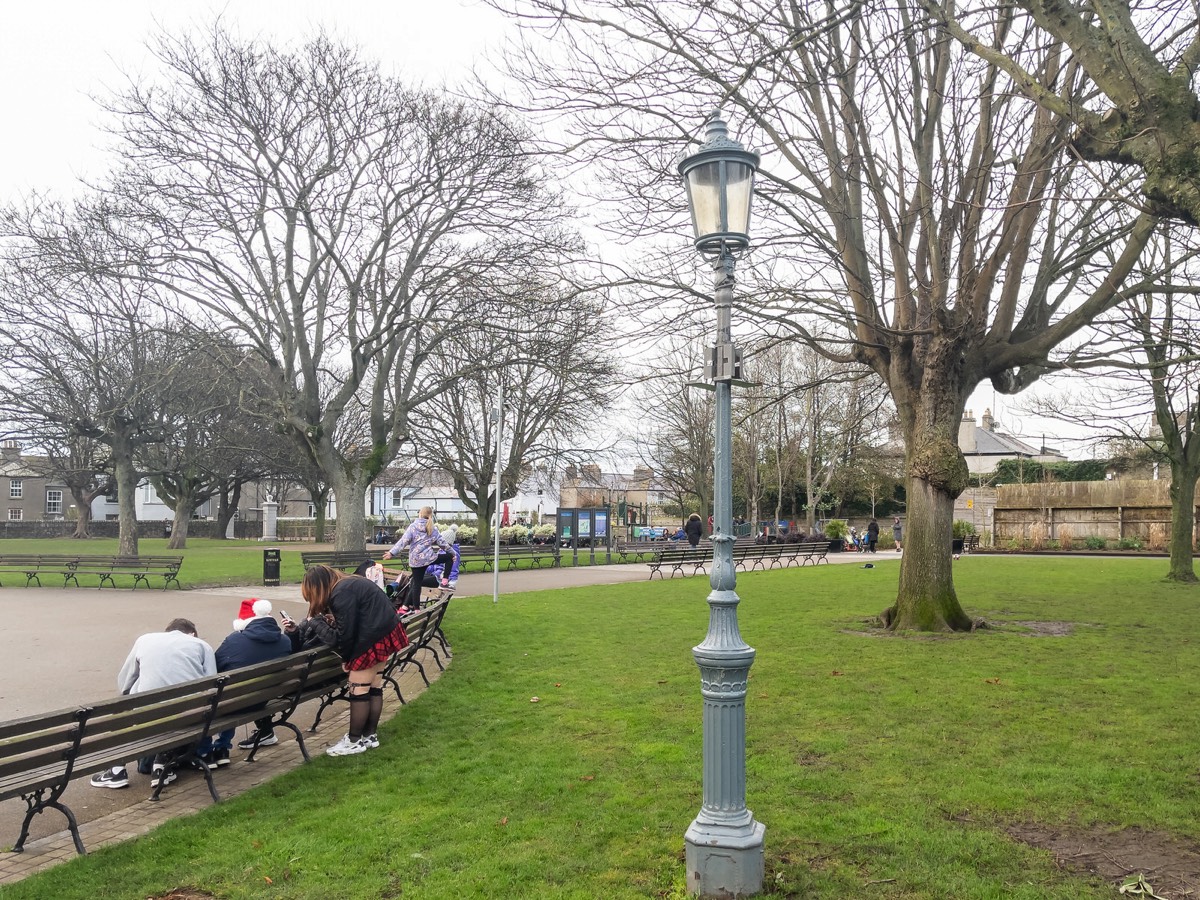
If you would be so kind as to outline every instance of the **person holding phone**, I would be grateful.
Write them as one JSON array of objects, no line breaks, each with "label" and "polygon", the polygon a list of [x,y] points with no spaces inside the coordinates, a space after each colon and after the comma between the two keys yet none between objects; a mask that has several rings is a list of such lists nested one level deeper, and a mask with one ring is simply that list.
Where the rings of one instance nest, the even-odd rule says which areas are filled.
[{"label": "person holding phone", "polygon": [[[241,602],[237,617],[233,622],[233,632],[226,637],[215,652],[216,670],[221,672],[252,665],[288,655],[292,652],[291,642],[274,619],[270,600],[251,598]],[[215,739],[206,738],[197,750],[203,765],[210,769],[229,765],[235,730],[229,729],[220,733]],[[252,749],[256,746],[254,738],[258,736],[257,747],[268,746],[279,742],[275,737],[269,716],[255,722],[256,730],[249,740],[239,742],[239,749]]]},{"label": "person holding phone", "polygon": [[377,729],[383,706],[383,681],[381,672],[392,654],[407,646],[409,641],[397,611],[383,590],[370,579],[343,573],[323,564],[307,569],[301,587],[301,594],[308,604],[308,618],[299,623],[288,622],[283,626],[296,650],[315,640],[334,650],[343,659],[343,669],[348,673],[350,712],[349,731],[338,743],[326,749],[327,755],[340,756],[356,754],[379,747]]}]

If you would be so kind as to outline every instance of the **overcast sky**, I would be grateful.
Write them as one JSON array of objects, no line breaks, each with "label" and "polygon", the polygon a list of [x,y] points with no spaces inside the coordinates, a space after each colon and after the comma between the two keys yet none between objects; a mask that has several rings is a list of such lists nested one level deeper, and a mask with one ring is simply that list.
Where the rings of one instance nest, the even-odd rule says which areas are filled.
[{"label": "overcast sky", "polygon": [[[498,50],[505,35],[515,27],[500,14],[471,0],[392,0],[342,0],[337,4],[312,0],[176,0],[169,2],[146,0],[71,1],[51,4],[29,2],[6,4],[4,28],[0,30],[0,122],[4,122],[4,137],[0,144],[0,203],[8,203],[35,189],[69,196],[80,177],[99,176],[105,168],[101,114],[92,97],[107,94],[123,85],[128,77],[153,69],[145,46],[148,38],[164,27],[171,32],[208,27],[218,16],[240,35],[269,37],[281,42],[297,42],[323,28],[379,60],[386,71],[429,83],[457,80],[477,64],[486,67],[485,54]],[[978,389],[968,405],[978,418],[990,406],[1005,429],[1037,444],[1045,433],[1047,442],[1074,457],[1084,455],[1078,430],[1017,414],[1016,406],[1025,398],[998,397],[986,383]]]},{"label": "overcast sky", "polygon": [[392,0],[341,0],[335,3],[306,0],[174,0],[167,2],[144,0],[69,0],[59,3],[6,3],[0,34],[0,118],[5,130],[0,146],[0,202],[8,202],[33,189],[47,189],[58,194],[70,193],[77,178],[102,172],[106,164],[97,149],[105,140],[99,129],[100,114],[91,97],[121,87],[127,75],[147,71],[146,39],[162,27],[172,31],[208,27],[218,16],[241,35],[270,37],[283,41],[299,41],[322,27],[380,61],[385,69],[415,80],[437,82],[463,74],[490,48],[497,47],[510,23],[496,12],[470,0]]}]

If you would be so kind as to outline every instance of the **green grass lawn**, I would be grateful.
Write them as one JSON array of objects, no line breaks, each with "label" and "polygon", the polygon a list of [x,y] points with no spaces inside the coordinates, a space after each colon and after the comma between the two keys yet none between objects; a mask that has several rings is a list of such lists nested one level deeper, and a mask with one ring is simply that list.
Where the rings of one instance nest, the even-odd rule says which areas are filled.
[{"label": "green grass lawn", "polygon": [[[795,569],[740,577],[742,635],[757,651],[747,703],[748,805],[766,826],[767,894],[803,898],[1112,898],[1113,886],[1059,869],[1049,854],[1009,838],[1007,827],[1038,824],[1065,829],[1140,827],[1194,844],[1200,836],[1195,673],[1200,665],[1200,590],[1163,583],[1161,560],[970,558],[956,568],[958,591],[969,612],[999,626],[972,635],[894,638],[868,633],[864,621],[891,602],[899,563]],[[187,885],[221,898],[679,897],[684,892],[683,833],[700,807],[700,680],[690,652],[708,627],[705,578],[515,595],[501,600],[459,599],[445,623],[457,655],[444,677],[383,728],[381,749],[353,758],[323,758],[246,795],[2,890],[7,898],[150,897]]]}]

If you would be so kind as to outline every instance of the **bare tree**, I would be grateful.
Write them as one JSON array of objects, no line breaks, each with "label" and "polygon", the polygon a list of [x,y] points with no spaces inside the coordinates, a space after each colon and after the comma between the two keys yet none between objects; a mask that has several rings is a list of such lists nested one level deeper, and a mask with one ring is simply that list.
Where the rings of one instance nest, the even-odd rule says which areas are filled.
[{"label": "bare tree", "polygon": [[700,356],[697,346],[689,344],[674,348],[667,353],[663,368],[670,373],[665,384],[660,380],[647,381],[642,387],[635,404],[639,411],[636,433],[630,436],[634,451],[641,463],[655,473],[657,483],[683,515],[693,511],[705,518],[712,512],[713,494],[712,476],[715,450],[713,436],[714,394],[690,384],[679,374],[692,371],[691,363]]},{"label": "bare tree", "polygon": [[76,513],[73,537],[77,539],[91,538],[92,504],[97,498],[115,492],[115,484],[109,462],[109,447],[91,437],[74,433],[43,410],[26,409],[20,422],[14,422],[7,435],[40,452],[44,457],[35,465],[45,476],[60,479],[71,495]]},{"label": "bare tree", "polygon": [[[793,334],[836,362],[865,364],[881,378],[891,393],[906,448],[908,531],[896,602],[881,617],[891,628],[939,630],[972,628],[954,589],[950,552],[953,500],[968,485],[968,470],[955,439],[967,398],[982,380],[1004,393],[1018,392],[1043,374],[1057,349],[1120,298],[1118,290],[1152,232],[1153,220],[1122,205],[1128,186],[1104,168],[1084,171],[1067,153],[1071,123],[1024,98],[1004,66],[965,52],[917,2],[889,6],[749,2],[733,5],[671,0],[648,5],[629,0],[515,0],[499,4],[522,16],[531,44],[541,27],[554,38],[513,56],[513,66],[530,92],[523,106],[574,112],[571,134],[589,163],[597,159],[621,174],[603,182],[607,190],[625,186],[615,227],[680,231],[681,197],[672,164],[710,108],[723,105],[765,148],[757,228],[764,246],[743,267],[757,283],[735,302],[743,317]],[[1034,83],[1074,104],[1084,102],[1089,83],[1059,43],[1031,39],[1027,21],[1002,5],[987,44],[1018,62]],[[629,276],[668,296],[683,247],[673,260]],[[1115,265],[1093,265],[1096,249],[1117,245]],[[836,343],[824,337],[817,317],[839,330]]]},{"label": "bare tree", "polygon": [[164,389],[163,402],[166,427],[163,440],[143,447],[137,458],[141,469],[156,489],[158,496],[174,513],[169,549],[185,548],[191,519],[200,505],[217,494],[226,500],[218,520],[218,533],[223,538],[242,484],[264,473],[266,466],[261,447],[273,425],[262,417],[262,397],[270,391],[264,368],[240,348],[225,341],[222,336],[185,326],[175,342],[183,362]]},{"label": "bare tree", "polygon": [[1028,70],[1023,61],[975,34],[990,34],[1009,25],[1013,8],[982,5],[962,17],[954,5],[925,0],[926,7],[959,41],[1008,75],[1015,87],[1058,116],[1077,126],[1072,148],[1085,159],[1136,167],[1145,175],[1141,188],[1149,208],[1158,215],[1200,225],[1200,172],[1194,164],[1200,148],[1200,98],[1196,90],[1196,73],[1200,58],[1200,14],[1195,3],[1179,0],[1141,5],[1122,0],[1090,0],[1078,3],[1061,0],[1017,0],[1015,6],[1028,12],[1038,27],[1069,48],[1073,61],[1087,73],[1108,104],[1059,94]]},{"label": "bare tree", "polygon": [[[1066,395],[1042,399],[1035,407],[1040,414],[1086,426],[1120,445],[1137,444],[1155,460],[1170,467],[1172,515],[1168,580],[1196,583],[1194,560],[1195,498],[1200,475],[1200,297],[1195,278],[1188,284],[1163,283],[1157,273],[1182,267],[1197,276],[1196,249],[1188,249],[1191,228],[1163,225],[1139,269],[1142,277],[1126,286],[1127,299],[1097,324],[1092,341],[1074,351],[1074,366],[1085,375],[1088,387],[1073,397]],[[1097,380],[1093,373],[1100,368],[1106,377]],[[1144,427],[1152,420],[1157,429]]]},{"label": "bare tree", "polygon": [[307,454],[339,502],[338,547],[361,547],[367,487],[411,436],[411,411],[442,392],[460,373],[435,373],[424,364],[472,312],[485,286],[518,261],[551,272],[574,239],[561,228],[561,208],[535,172],[526,131],[494,112],[405,87],[345,47],[321,36],[290,53],[257,41],[240,42],[218,28],[200,39],[161,37],[155,49],[166,75],[159,83],[134,84],[108,104],[124,167],[111,186],[110,202],[141,230],[131,250],[147,255],[157,281],[208,316],[208,326],[232,332],[270,367],[277,418]]},{"label": "bare tree", "polygon": [[0,378],[0,405],[7,419],[25,422],[33,434],[42,427],[63,441],[90,440],[105,445],[117,488],[119,513],[119,553],[136,557],[138,544],[135,493],[140,477],[135,458],[143,447],[162,441],[168,429],[163,402],[166,390],[185,359],[175,342],[179,327],[162,313],[161,299],[149,282],[111,277],[114,257],[120,254],[108,234],[103,209],[83,204],[73,209],[37,202],[22,210],[8,210],[0,221],[7,239],[0,264],[0,363],[5,377]]},{"label": "bare tree", "polygon": [[[511,496],[531,469],[548,467],[579,454],[577,442],[611,406],[618,369],[599,302],[527,284],[524,295],[492,304],[487,321],[460,321],[458,329],[431,361],[431,376],[448,384],[439,398],[421,409],[426,426],[417,442],[417,456],[431,467],[449,472],[460,500],[477,514],[479,546],[491,543],[490,523],[501,499],[495,492],[497,423],[491,415],[503,387],[501,494]],[[463,371],[465,359],[494,360],[492,368]]]}]

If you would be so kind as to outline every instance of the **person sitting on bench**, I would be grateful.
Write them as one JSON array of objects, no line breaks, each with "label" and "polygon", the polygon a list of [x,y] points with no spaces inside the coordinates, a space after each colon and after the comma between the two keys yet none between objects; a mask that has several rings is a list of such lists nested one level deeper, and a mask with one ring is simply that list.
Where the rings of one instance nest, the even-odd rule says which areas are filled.
[{"label": "person sitting on bench", "polygon": [[[217,674],[214,648],[199,638],[195,625],[188,619],[176,618],[169,623],[165,631],[141,635],[135,642],[116,680],[120,694],[131,694],[147,691]],[[151,775],[151,787],[169,784],[178,777],[167,766],[167,754],[159,753],[151,759],[148,773],[145,759],[139,762],[139,772]],[[122,788],[129,786],[129,779],[125,766],[115,766],[90,778],[91,787]]]}]

